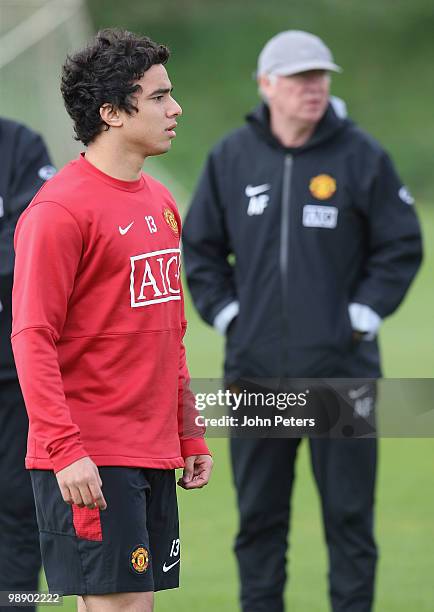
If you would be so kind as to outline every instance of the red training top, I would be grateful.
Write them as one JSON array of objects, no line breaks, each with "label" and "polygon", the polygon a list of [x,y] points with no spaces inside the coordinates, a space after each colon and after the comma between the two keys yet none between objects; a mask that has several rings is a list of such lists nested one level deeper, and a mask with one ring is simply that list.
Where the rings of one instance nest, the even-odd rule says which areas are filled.
[{"label": "red training top", "polygon": [[89,456],[98,465],[128,466],[171,469],[183,466],[183,456],[209,453],[203,438],[204,430],[194,424],[194,398],[188,387],[189,377],[182,340],[186,327],[180,278],[180,218],[173,198],[165,187],[145,173],[136,181],[123,181],[105,175],[80,155],[43,186],[19,220],[15,235],[16,262],[13,295],[13,318],[12,341],[17,369],[30,421],[26,466],[30,469],[53,469],[57,472],[82,457]]}]

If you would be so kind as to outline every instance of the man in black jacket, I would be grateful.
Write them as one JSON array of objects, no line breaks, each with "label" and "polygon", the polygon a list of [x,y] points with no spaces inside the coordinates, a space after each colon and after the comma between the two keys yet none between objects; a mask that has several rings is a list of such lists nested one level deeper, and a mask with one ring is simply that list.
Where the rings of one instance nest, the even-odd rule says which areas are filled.
[{"label": "man in black jacket", "polygon": [[[186,273],[194,302],[204,320],[226,335],[225,383],[229,386],[241,379],[345,378],[374,379],[381,375],[376,335],[382,319],[397,310],[421,262],[421,237],[412,197],[397,175],[389,157],[376,141],[342,115],[342,105],[329,97],[330,71],[340,71],[327,47],[315,35],[289,30],[271,38],[259,56],[257,78],[263,102],[247,119],[247,124],[224,138],[210,153],[186,220],[183,238]],[[325,436],[309,439],[312,465],[321,500],[330,567],[330,594],[333,612],[367,612],[372,610],[377,552],[373,532],[373,513],[376,464],[376,439],[335,439]],[[285,557],[295,456],[300,439],[231,439],[232,463],[240,513],[240,527],[235,546],[241,581],[241,601],[244,612],[279,612],[284,609]],[[349,381],[346,400],[350,403],[356,417],[373,417],[375,386]]]},{"label": "man in black jacket", "polygon": [[13,121],[0,118],[0,337],[0,591],[36,591],[38,586],[38,577],[41,566],[38,532],[30,476],[24,465],[28,425],[26,410],[19,385],[10,342],[12,316],[11,303],[14,261],[13,235],[18,218],[43,183],[54,174],[55,170],[52,165],[45,145],[41,137],[26,127]]}]

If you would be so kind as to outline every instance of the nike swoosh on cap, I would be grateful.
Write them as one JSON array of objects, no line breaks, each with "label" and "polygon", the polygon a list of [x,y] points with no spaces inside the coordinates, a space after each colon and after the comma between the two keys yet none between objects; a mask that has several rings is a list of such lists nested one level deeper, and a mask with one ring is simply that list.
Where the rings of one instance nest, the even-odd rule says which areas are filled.
[{"label": "nike swoosh on cap", "polygon": [[247,197],[253,197],[262,193],[270,189],[270,185],[268,184],[264,184],[256,186],[248,185],[247,185],[245,189],[245,193]]}]

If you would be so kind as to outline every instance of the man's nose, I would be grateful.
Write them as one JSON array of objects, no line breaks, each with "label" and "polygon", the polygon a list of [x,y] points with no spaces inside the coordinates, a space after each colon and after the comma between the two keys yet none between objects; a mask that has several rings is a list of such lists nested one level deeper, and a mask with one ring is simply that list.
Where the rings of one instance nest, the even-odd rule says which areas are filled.
[{"label": "man's nose", "polygon": [[172,116],[178,116],[182,115],[183,112],[181,107],[173,97],[172,99],[172,103],[169,111],[169,115]]}]

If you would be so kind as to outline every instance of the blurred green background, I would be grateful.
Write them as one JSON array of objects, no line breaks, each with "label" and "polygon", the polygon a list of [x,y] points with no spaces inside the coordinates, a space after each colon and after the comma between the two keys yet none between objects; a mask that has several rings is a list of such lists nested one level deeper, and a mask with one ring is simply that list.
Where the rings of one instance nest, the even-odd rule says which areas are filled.
[{"label": "blurred green background", "polygon": [[302,29],[314,32],[326,41],[344,72],[333,79],[333,92],[347,101],[350,115],[376,137],[391,151],[405,179],[419,196],[429,198],[433,194],[432,147],[434,140],[432,59],[434,55],[434,7],[431,0],[364,0],[228,0],[160,0],[156,2],[127,2],[90,0],[89,5],[96,28],[117,25],[146,33],[159,42],[168,44],[173,53],[168,68],[178,100],[184,108],[184,115],[179,130],[179,139],[165,163],[189,189],[194,186],[198,170],[209,147],[227,130],[238,126],[244,115],[256,102],[256,84],[252,78],[259,52],[269,37],[284,29]]},{"label": "blurred green background", "polygon": [[[176,98],[185,110],[170,154],[145,163],[145,169],[163,179],[178,197],[183,213],[209,148],[226,132],[241,124],[244,114],[257,104],[256,84],[252,78],[258,54],[267,39],[282,29],[298,28],[315,32],[327,42],[345,72],[333,78],[332,91],[346,101],[350,116],[377,138],[392,155],[401,175],[416,197],[424,231],[426,254],[423,268],[401,310],[384,324],[381,336],[386,377],[433,377],[434,293],[434,200],[433,144],[434,140],[432,59],[434,55],[434,8],[431,0],[365,0],[275,0],[261,1],[221,0],[129,0],[126,4],[115,0],[51,1],[43,19],[31,22],[29,30],[37,40],[30,46],[22,30],[14,30],[48,5],[42,0],[0,1],[0,36],[16,49],[14,58],[2,63],[0,40],[0,114],[24,121],[45,135],[57,165],[62,165],[81,148],[72,141],[72,130],[58,94],[59,69],[67,52],[81,45],[91,32],[106,26],[127,27],[169,45],[173,54],[168,67]],[[428,439],[381,439],[376,529],[380,550],[376,612],[431,612],[434,608],[434,469],[432,441]],[[157,594],[156,612],[217,612],[237,610],[237,575],[231,548],[237,522],[226,440],[210,440],[216,464],[212,484],[201,492],[179,492],[183,551],[181,590]],[[329,609],[326,578],[327,564],[318,502],[305,445],[301,447],[297,468],[290,541],[290,587],[286,594],[290,612],[324,612]],[[215,332],[201,323],[187,299],[188,327],[187,346],[192,377],[220,376],[224,345]],[[64,610],[74,610],[74,598],[65,598]],[[257,563],[262,563],[261,550],[257,550]]]}]

